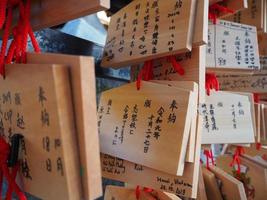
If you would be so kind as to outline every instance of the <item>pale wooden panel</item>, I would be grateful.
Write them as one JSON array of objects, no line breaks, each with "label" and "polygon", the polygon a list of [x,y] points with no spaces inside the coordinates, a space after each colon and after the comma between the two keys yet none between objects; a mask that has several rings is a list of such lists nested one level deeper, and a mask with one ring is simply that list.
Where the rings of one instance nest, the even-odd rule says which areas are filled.
[{"label": "pale wooden panel", "polygon": [[[107,186],[105,192],[105,196],[104,200],[135,200],[137,199],[136,195],[136,191],[135,188],[122,187],[114,186]],[[151,192],[147,192],[142,189],[144,188],[140,188],[140,191],[139,200],[150,200],[154,199],[167,200],[179,200],[181,199],[173,194],[166,193],[159,191],[154,190]]]},{"label": "pale wooden panel", "polygon": [[208,31],[207,33],[208,27],[208,20],[209,4],[208,0],[198,0],[197,3],[196,16],[194,28],[193,37],[193,47],[197,47],[201,45],[206,44],[208,41]]},{"label": "pale wooden panel", "polygon": [[216,176],[216,178],[220,180],[221,182],[219,187],[222,195],[224,199],[232,199],[247,200],[245,190],[242,182],[241,182],[235,178],[225,172],[221,169],[215,166],[211,166],[210,169],[212,173]]},{"label": "pale wooden panel", "polygon": [[258,31],[263,31],[264,27],[264,0],[248,0],[248,8],[238,12],[236,14],[223,18],[226,20],[233,21],[239,23],[255,26],[257,27]]},{"label": "pale wooden panel", "polygon": [[196,0],[181,1],[181,3],[172,0],[158,1],[148,1],[136,0],[131,3],[112,16],[109,27],[107,39],[103,57],[102,66],[107,67],[121,67],[143,62],[147,60],[188,51],[192,49],[193,29],[195,18]]},{"label": "pale wooden panel", "polygon": [[27,62],[37,64],[51,64],[55,63],[60,64],[64,64],[69,67],[70,71],[74,106],[76,127],[78,136],[80,160],[81,163],[84,195],[84,199],[94,199],[100,197],[102,194],[102,186],[100,162],[99,140],[97,126],[97,119],[95,79],[95,74],[94,57],[74,56],[58,54],[51,54],[45,53],[39,54],[29,53],[27,56]]},{"label": "pale wooden panel", "polygon": [[108,9],[110,6],[110,0],[66,0],[62,1],[54,0],[33,0],[31,6],[31,25],[34,30],[38,30],[61,24],[71,20],[77,18],[95,13],[102,10]]},{"label": "pale wooden panel", "polygon": [[[60,199],[73,199],[78,200],[82,198],[80,172],[76,138],[71,96],[67,67],[59,65],[22,65],[15,64],[6,66],[7,74],[5,81],[1,78],[0,82],[1,100],[1,108],[3,115],[1,118],[1,134],[7,136],[17,133],[24,135],[24,140],[21,153],[22,159],[22,164],[20,173],[22,177],[23,189],[27,192],[42,199],[49,199],[53,200]],[[12,113],[8,119],[3,116]]]},{"label": "pale wooden panel", "polygon": [[217,183],[215,175],[210,171],[204,167],[202,167],[204,181],[206,190],[207,198],[210,199],[219,200],[223,200],[223,199],[218,186]]},{"label": "pale wooden panel", "polygon": [[210,95],[206,97],[206,103],[201,105],[200,112],[204,117],[202,144],[214,144],[237,143],[255,143],[254,130],[251,109],[251,103],[247,95],[242,95],[231,93],[219,91],[219,92],[212,91]]},{"label": "pale wooden panel", "polygon": [[[187,142],[189,137],[192,108],[191,106],[195,100],[191,91],[143,81],[141,89],[137,91],[135,83],[128,84],[102,93],[98,111],[99,124],[100,144],[101,152],[125,159],[140,164],[175,175],[182,175],[184,166]],[[165,98],[158,98],[159,95]],[[132,115],[136,115],[135,120]],[[175,104],[175,108],[171,107]],[[135,126],[132,125],[134,121]]]},{"label": "pale wooden panel", "polygon": [[[267,172],[267,168],[262,166],[258,164],[254,161],[249,160],[245,158],[241,157],[240,159],[241,163],[241,168],[242,182],[246,181],[249,179],[250,180],[248,184],[244,187],[248,187],[252,190],[250,191],[255,190],[253,191],[251,196],[250,196],[246,198],[251,199],[253,194],[254,195],[256,196],[252,199],[259,200],[261,200],[266,198],[267,190],[267,177],[266,179]],[[218,167],[222,169],[229,174],[235,177],[236,173],[234,175],[233,172],[233,167],[230,167],[229,164],[232,160],[232,156],[224,155],[226,156],[221,156],[217,158],[216,163]]]},{"label": "pale wooden panel", "polygon": [[261,33],[259,34],[258,34],[259,50],[259,54],[262,56],[267,56],[267,33]]},{"label": "pale wooden panel", "polygon": [[207,60],[206,67],[213,69],[241,69],[245,70],[260,69],[259,51],[258,48],[257,32],[256,27],[222,20],[217,20],[217,24],[209,23],[209,42],[207,46]]},{"label": "pale wooden panel", "polygon": [[196,146],[195,163],[186,163],[183,176],[178,176],[172,175],[146,167],[141,165],[117,158],[103,154],[101,154],[102,172],[103,177],[124,182],[147,187],[161,190],[185,197],[196,198],[197,196],[197,191],[199,175],[200,159],[201,137],[203,120],[201,116],[198,116],[198,131],[196,139]]},{"label": "pale wooden panel", "polygon": [[195,84],[193,86],[191,81],[166,81],[158,80],[154,80],[150,82],[152,82],[168,85],[172,87],[177,87],[181,89],[189,90],[193,91],[194,98],[195,100],[192,105],[191,122],[189,142],[187,146],[186,155],[186,161],[189,162],[194,162],[195,146],[196,136],[195,138],[196,134],[197,126],[196,128],[197,122],[197,117],[198,95],[198,86],[199,85]]},{"label": "pale wooden panel", "polygon": [[207,195],[206,193],[204,180],[203,176],[202,167],[200,167],[199,177],[198,190],[197,196],[197,200],[207,200]]},{"label": "pale wooden panel", "polygon": [[232,75],[229,73],[221,75],[217,75],[217,78],[220,84],[220,89],[226,91],[238,91],[256,93],[266,93],[267,87],[267,74],[266,70],[261,72],[250,75],[238,75],[236,74]]}]

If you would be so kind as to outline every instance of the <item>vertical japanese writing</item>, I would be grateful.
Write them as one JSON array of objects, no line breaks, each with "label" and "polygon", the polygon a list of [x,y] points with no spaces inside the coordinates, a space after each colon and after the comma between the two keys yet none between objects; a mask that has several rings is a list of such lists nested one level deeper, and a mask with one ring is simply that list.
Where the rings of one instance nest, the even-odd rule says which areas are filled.
[{"label": "vertical japanese writing", "polygon": [[141,55],[146,55],[148,51],[147,48],[146,43],[147,35],[150,19],[150,13],[149,15],[150,9],[150,1],[147,1],[146,4],[144,16],[143,21],[144,19],[143,30],[144,28],[143,34],[139,39],[141,43],[140,44],[138,48],[139,48],[139,51]]},{"label": "vertical japanese writing", "polygon": [[175,42],[175,36],[176,28],[175,21],[179,18],[177,18],[180,14],[180,9],[182,8],[183,2],[182,0],[176,0],[173,7],[175,8],[169,13],[168,14],[168,18],[170,21],[169,31],[170,35],[168,42],[167,41],[168,49],[169,51],[173,51],[174,50]]},{"label": "vertical japanese writing", "polygon": [[135,130],[136,130],[136,122],[139,120],[137,119],[138,113],[138,108],[137,104],[135,104],[132,111],[131,117],[130,128],[130,133],[128,134],[133,135]]},{"label": "vertical japanese writing", "polygon": [[138,18],[140,11],[141,5],[140,3],[136,5],[135,8],[135,14],[134,18],[132,22],[133,29],[132,32],[132,36],[130,46],[130,50],[129,55],[132,56],[133,54],[133,49],[135,46],[136,35],[138,23]]},{"label": "vertical japanese writing", "polygon": [[152,10],[153,8],[155,13],[154,20],[155,23],[152,35],[152,54],[156,54],[157,52],[157,48],[159,32],[159,19],[160,21],[159,9],[158,0],[154,0],[152,4]]}]

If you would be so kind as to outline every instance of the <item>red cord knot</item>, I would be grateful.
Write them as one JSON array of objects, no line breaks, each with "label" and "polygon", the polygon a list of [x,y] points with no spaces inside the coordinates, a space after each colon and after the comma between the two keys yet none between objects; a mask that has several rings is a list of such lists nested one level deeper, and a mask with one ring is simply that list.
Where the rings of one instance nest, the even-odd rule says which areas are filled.
[{"label": "red cord knot", "polygon": [[216,24],[217,23],[217,19],[219,15],[219,13],[229,13],[233,14],[234,12],[234,10],[228,8],[217,3],[214,4],[210,6],[209,7],[209,19],[212,20],[213,24]]},{"label": "red cord knot", "polygon": [[218,91],[220,87],[219,85],[219,82],[215,74],[213,73],[206,73],[206,82],[205,86],[207,93],[208,97],[210,94],[210,92],[212,89],[216,89],[214,90]]},{"label": "red cord knot", "polygon": [[210,160],[213,166],[215,165],[213,153],[211,149],[210,150],[206,149],[205,148],[204,152],[203,152],[206,157],[206,167],[209,171],[210,169]]},{"label": "red cord knot", "polygon": [[[136,199],[139,200],[140,198],[141,190],[139,185],[137,186],[136,187],[135,191]],[[153,192],[154,190],[150,188],[144,187],[143,190],[144,192],[149,193],[149,194]]]},{"label": "red cord knot", "polygon": [[258,151],[261,150],[262,144],[259,142],[256,143],[256,148]]},{"label": "red cord knot", "polygon": [[260,101],[260,95],[256,93],[253,93],[254,101],[254,103],[259,103]]},{"label": "red cord knot", "polygon": [[241,165],[240,156],[245,153],[245,151],[243,147],[239,146],[237,146],[235,152],[233,156],[233,159],[231,163],[230,164],[231,168],[232,167],[236,164],[237,164],[237,174],[240,175],[241,173]]},{"label": "red cord knot", "polygon": [[140,90],[141,86],[141,80],[144,79],[145,81],[149,81],[149,80],[153,79],[154,75],[153,77],[153,60],[149,60],[151,61],[146,61],[143,66],[143,67],[140,71],[137,78],[136,84],[137,90]]}]

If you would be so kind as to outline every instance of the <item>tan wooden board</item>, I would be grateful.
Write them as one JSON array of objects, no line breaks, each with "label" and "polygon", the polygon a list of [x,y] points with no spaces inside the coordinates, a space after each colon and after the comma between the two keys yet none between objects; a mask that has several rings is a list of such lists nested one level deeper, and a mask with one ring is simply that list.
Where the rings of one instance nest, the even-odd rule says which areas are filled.
[{"label": "tan wooden board", "polygon": [[204,167],[202,167],[203,175],[206,191],[207,197],[208,199],[219,200],[223,200],[222,195],[221,195],[219,187],[217,183],[215,175],[210,171]]},{"label": "tan wooden board", "polygon": [[43,53],[39,54],[29,53],[27,57],[27,62],[34,64],[63,64],[69,67],[71,80],[72,95],[74,106],[76,127],[77,131],[79,146],[79,151],[82,173],[84,199],[94,199],[100,197],[102,194],[102,185],[100,161],[99,140],[97,126],[97,121],[95,78],[94,57],[77,56]]},{"label": "tan wooden board", "polygon": [[239,23],[255,26],[257,27],[258,31],[263,31],[264,29],[264,8],[263,10],[264,4],[264,0],[248,0],[248,9],[243,9],[245,10],[240,11],[233,15],[225,17],[224,19],[226,20],[233,21]]},{"label": "tan wooden board", "polygon": [[176,87],[182,89],[189,90],[193,91],[193,95],[195,96],[195,102],[191,105],[193,109],[191,110],[193,110],[191,114],[191,122],[189,142],[188,143],[186,153],[186,161],[189,162],[194,162],[195,147],[197,126],[197,117],[198,95],[198,86],[199,85],[195,84],[193,86],[191,81],[170,81],[154,80],[150,82],[155,82],[155,83],[168,85],[172,87]]},{"label": "tan wooden board", "polygon": [[24,135],[24,142],[22,143],[21,158],[21,166],[20,173],[22,180],[22,187],[24,191],[29,193],[42,199],[49,199],[53,200],[60,199],[73,199],[78,200],[82,198],[79,158],[78,154],[75,127],[72,104],[70,84],[69,79],[68,68],[60,65],[45,64],[47,65],[35,64],[30,65],[15,64],[6,66],[6,80],[0,79],[1,102],[1,133],[7,137],[13,134],[18,133]]},{"label": "tan wooden board", "polygon": [[[105,191],[105,195],[104,200],[135,200],[137,199],[136,195],[136,191],[135,188],[124,187],[114,186],[107,186]],[[143,188],[140,188],[140,191],[139,200],[150,200],[154,199],[165,200],[180,200],[180,198],[172,194],[166,193],[160,191],[156,191],[148,192],[144,191]]]},{"label": "tan wooden board", "polygon": [[209,4],[208,0],[197,0],[197,4],[196,15],[195,23],[193,35],[193,47],[199,47],[199,46],[207,43],[208,41],[208,31],[207,33],[208,27],[208,20]]},{"label": "tan wooden board", "polygon": [[243,185],[242,182],[241,182],[232,176],[228,174],[221,169],[215,166],[211,166],[210,169],[211,171],[219,181],[219,188],[223,199],[232,199],[247,200],[245,190]]},{"label": "tan wooden board", "polygon": [[192,47],[193,33],[193,27],[195,23],[196,0],[181,1],[180,3],[172,0],[160,1],[149,1],[135,0],[112,16],[108,31],[108,34],[103,56],[102,66],[107,67],[123,67],[125,66],[144,62],[144,61],[161,57],[180,53],[190,51]]},{"label": "tan wooden board", "polygon": [[203,131],[202,144],[214,144],[237,143],[255,143],[255,136],[251,110],[251,103],[248,96],[220,91],[218,92],[212,91],[210,95],[206,97],[206,103],[201,105],[200,106],[200,112],[203,116],[204,120],[203,127]]},{"label": "tan wooden board", "polygon": [[199,177],[198,190],[197,196],[197,200],[207,200],[207,195],[206,193],[204,180],[203,176],[202,167],[200,167]]},{"label": "tan wooden board", "polygon": [[[141,89],[137,91],[135,82],[102,93],[98,111],[100,142],[101,152],[125,159],[149,167],[164,171],[171,174],[182,175],[185,161],[186,148],[189,136],[191,117],[192,108],[191,106],[195,100],[191,91],[187,91],[159,84],[143,81]],[[159,159],[163,159],[162,162],[158,162]],[[165,98],[158,98],[159,95]]]},{"label": "tan wooden board", "polygon": [[66,0],[62,1],[52,0],[33,0],[31,6],[31,23],[33,30],[39,30],[50,27],[58,25],[74,19],[92,14],[102,10],[108,9],[110,6],[110,0],[78,0],[80,1],[72,0]]},{"label": "tan wooden board", "polygon": [[266,70],[267,70],[267,56],[260,56],[260,59],[261,69]]},{"label": "tan wooden board", "polygon": [[235,74],[233,75],[230,73],[226,73],[222,75],[217,75],[217,78],[220,84],[220,89],[226,91],[238,91],[256,93],[266,93],[267,87],[267,72],[265,71],[261,71],[263,72],[253,74],[251,75],[239,75]]},{"label": "tan wooden board", "polygon": [[220,69],[232,69],[247,70],[260,69],[259,51],[258,47],[257,30],[255,26],[251,26],[222,20],[217,20],[216,25],[209,21],[209,31],[208,29],[209,41],[207,47],[207,52],[206,56],[207,60],[206,67],[213,70]]},{"label": "tan wooden board", "polygon": [[[241,162],[241,172],[242,178],[241,182],[247,182],[247,184],[243,186],[245,187],[243,188],[248,188],[246,192],[250,192],[250,195],[247,194],[247,198],[250,199],[260,200],[265,199],[267,191],[267,176],[266,178],[267,172],[267,168],[264,167],[256,163],[245,158],[242,157],[240,158]],[[233,176],[235,176],[235,174],[233,174],[234,169],[233,168],[229,166],[229,164],[232,160],[232,156],[225,155],[217,158],[216,163],[218,167],[222,169],[229,174]]]},{"label": "tan wooden board", "polygon": [[259,54],[262,56],[267,56],[267,33],[259,33],[258,36],[259,50]]},{"label": "tan wooden board", "polygon": [[196,146],[195,163],[186,163],[183,176],[178,176],[172,175],[143,166],[124,160],[103,154],[101,156],[102,169],[102,173],[103,177],[124,182],[147,187],[155,189],[161,190],[181,196],[185,197],[196,198],[197,194],[198,181],[199,175],[200,159],[201,137],[203,120],[201,116],[198,116],[198,129]]}]

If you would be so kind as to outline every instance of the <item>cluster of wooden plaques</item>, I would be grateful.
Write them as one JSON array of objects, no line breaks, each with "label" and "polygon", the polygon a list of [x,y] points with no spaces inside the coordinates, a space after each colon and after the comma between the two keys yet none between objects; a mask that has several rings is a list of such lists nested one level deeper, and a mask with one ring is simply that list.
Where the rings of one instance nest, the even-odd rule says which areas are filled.
[{"label": "cluster of wooden plaques", "polygon": [[[24,191],[42,199],[66,199],[76,200],[85,199],[92,200],[102,196],[102,177],[126,183],[126,187],[106,186],[104,200],[122,200],[149,199],[174,200],[191,198],[200,200],[213,199],[252,199],[263,200],[267,193],[267,65],[266,0],[164,0],[134,0],[111,17],[102,63],[103,67],[119,68],[131,65],[131,82],[119,87],[102,92],[100,100],[96,102],[94,59],[90,57],[42,53],[38,54],[31,53],[27,55],[27,64],[7,64],[6,79],[0,79],[0,135],[8,140],[14,134],[18,133],[24,136],[20,156],[20,168],[21,186]],[[107,0],[77,1],[68,0],[58,6],[59,2],[50,0],[40,1],[32,1],[32,24],[34,30],[55,25],[109,7]],[[202,165],[200,161],[205,161],[203,151],[225,143],[224,154],[216,158],[217,166]],[[241,156],[241,175],[237,173],[238,165],[228,166],[237,145],[244,147],[246,153]],[[231,9],[233,13],[218,11],[218,19],[215,24],[208,20],[209,6],[214,4]],[[206,73],[214,73],[220,86],[220,91],[213,90],[208,96],[206,93]],[[150,62],[150,69],[145,68],[146,64]],[[184,73],[177,73],[179,67]]]}]

